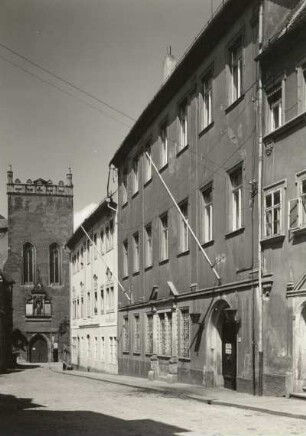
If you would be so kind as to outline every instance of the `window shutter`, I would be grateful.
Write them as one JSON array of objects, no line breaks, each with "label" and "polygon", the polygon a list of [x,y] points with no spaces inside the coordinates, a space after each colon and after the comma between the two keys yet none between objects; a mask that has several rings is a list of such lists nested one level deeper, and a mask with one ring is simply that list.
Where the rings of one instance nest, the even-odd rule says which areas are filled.
[{"label": "window shutter", "polygon": [[297,198],[289,200],[289,230],[297,228],[299,224],[299,200],[300,199]]}]

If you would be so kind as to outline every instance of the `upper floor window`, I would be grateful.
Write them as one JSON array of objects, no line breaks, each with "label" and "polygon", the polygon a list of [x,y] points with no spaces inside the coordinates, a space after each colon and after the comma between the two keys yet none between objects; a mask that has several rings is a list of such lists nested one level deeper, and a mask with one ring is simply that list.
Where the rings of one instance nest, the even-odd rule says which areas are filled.
[{"label": "upper floor window", "polygon": [[201,192],[202,198],[202,239],[204,243],[211,241],[213,238],[213,202],[212,195],[213,191],[212,189],[212,185],[211,185],[207,187]]},{"label": "upper floor window", "polygon": [[166,213],[160,217],[160,260],[162,261],[168,259],[168,214]]},{"label": "upper floor window", "polygon": [[139,234],[137,231],[133,236],[133,270],[134,272],[138,272],[139,270],[140,251],[139,240]]},{"label": "upper floor window", "polygon": [[242,227],[242,186],[243,188],[242,179],[242,166],[238,166],[240,167],[230,173],[231,193],[231,230],[234,231]]},{"label": "upper floor window", "polygon": [[150,222],[145,228],[145,263],[146,267],[148,267],[152,265],[152,225]]},{"label": "upper floor window", "polygon": [[115,304],[114,287],[112,286],[107,288],[106,289],[106,311],[107,313],[114,312],[115,308]]},{"label": "upper floor window", "polygon": [[180,104],[179,111],[179,138],[178,151],[182,150],[182,149],[188,145],[188,108],[187,99],[186,99]]},{"label": "upper floor window", "polygon": [[127,277],[128,275],[128,240],[125,240],[123,243],[123,277]]},{"label": "upper floor window", "polygon": [[184,252],[188,250],[188,227],[185,221],[186,220],[188,223],[188,202],[187,200],[180,204],[180,209],[185,219],[185,220],[180,216],[180,224],[179,228],[180,240],[180,252]]},{"label": "upper floor window", "polygon": [[122,181],[121,185],[122,193],[122,205],[126,204],[128,200],[128,185],[127,170],[125,167],[122,174]]},{"label": "upper floor window", "polygon": [[152,177],[152,166],[150,158],[151,158],[151,146],[149,142],[148,142],[145,147],[144,160],[144,183],[146,183],[150,181]]},{"label": "upper floor window", "polygon": [[87,264],[91,263],[90,262],[90,241],[89,238],[86,242],[86,248]]},{"label": "upper floor window", "polygon": [[50,276],[49,280],[51,285],[54,284],[60,284],[60,248],[58,244],[54,243],[50,245],[49,250],[49,256],[50,264],[49,266]]},{"label": "upper floor window", "polygon": [[201,112],[200,115],[200,127],[202,131],[204,129],[212,123],[212,75],[213,74],[209,73],[204,78],[202,82],[202,93],[201,91],[202,102],[200,105]]},{"label": "upper floor window", "polygon": [[166,122],[162,124],[160,128],[160,168],[163,168],[168,162],[168,143],[167,128],[167,124]]},{"label": "upper floor window", "polygon": [[24,284],[33,284],[35,280],[35,251],[34,246],[30,243],[26,243],[23,247],[23,276]]},{"label": "upper floor window", "polygon": [[231,86],[230,103],[234,102],[242,96],[243,82],[243,56],[242,39],[240,36],[231,47],[230,50],[230,64]]},{"label": "upper floor window", "polygon": [[104,230],[102,229],[100,233],[100,248],[101,254],[103,254],[105,250],[105,239]]},{"label": "upper floor window", "polygon": [[269,132],[273,131],[282,125],[283,121],[283,113],[282,90],[282,85],[283,84],[279,83],[271,89],[270,89],[267,96],[268,106],[268,118]]},{"label": "upper floor window", "polygon": [[269,191],[265,193],[264,200],[264,211],[265,215],[264,224],[264,231],[265,237],[269,237],[273,236],[280,235],[282,231],[282,193],[281,188],[277,188]]},{"label": "upper floor window", "polygon": [[94,233],[93,238],[93,247],[94,255],[94,259],[97,259],[97,235],[98,234]]},{"label": "upper floor window", "polygon": [[133,194],[137,193],[139,190],[139,159],[137,156],[133,161],[133,169],[132,173],[133,177]]},{"label": "upper floor window", "polygon": [[299,227],[306,227],[306,172],[304,171],[298,178],[297,183],[298,193],[298,197],[290,200],[289,203],[289,229],[295,229]]}]

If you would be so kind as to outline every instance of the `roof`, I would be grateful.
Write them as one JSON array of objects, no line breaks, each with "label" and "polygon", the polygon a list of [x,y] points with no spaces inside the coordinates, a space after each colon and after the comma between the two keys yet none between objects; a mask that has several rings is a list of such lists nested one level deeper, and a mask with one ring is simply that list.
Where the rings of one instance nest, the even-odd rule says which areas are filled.
[{"label": "roof", "polygon": [[203,57],[208,55],[216,45],[216,44],[231,27],[232,23],[254,0],[224,0],[213,16],[208,22],[180,60],[172,73],[143,111],[109,163],[117,166],[120,161],[125,158],[126,154],[140,138],[155,119],[177,92],[186,82],[190,77],[190,73],[194,71],[203,61]]},{"label": "roof", "polygon": [[97,221],[103,216],[110,215],[116,212],[110,208],[117,209],[117,203],[112,200],[105,198],[94,210],[81,224],[75,231],[71,237],[70,237],[66,243],[66,245],[69,249],[73,249],[76,244],[84,237],[84,233],[82,225],[86,231],[90,231]]},{"label": "roof", "polygon": [[270,52],[270,49],[274,48],[276,45],[282,41],[284,37],[288,36],[292,32],[301,26],[306,24],[306,0],[300,0],[294,8],[290,12],[270,39],[266,43],[263,48],[262,54],[258,57],[264,56]]}]

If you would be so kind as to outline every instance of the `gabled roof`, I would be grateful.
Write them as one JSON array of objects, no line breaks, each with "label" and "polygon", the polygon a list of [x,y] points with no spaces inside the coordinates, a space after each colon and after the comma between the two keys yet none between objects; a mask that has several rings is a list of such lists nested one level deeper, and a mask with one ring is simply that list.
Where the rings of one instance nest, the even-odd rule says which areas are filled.
[{"label": "gabled roof", "polygon": [[231,29],[232,25],[246,8],[252,4],[257,3],[253,0],[224,0],[212,18],[208,22],[178,63],[176,67],[172,73],[143,111],[109,163],[118,166],[119,162],[125,159],[126,155],[139,140],[169,102],[182,87],[190,77],[195,70],[215,47],[219,40]]}]

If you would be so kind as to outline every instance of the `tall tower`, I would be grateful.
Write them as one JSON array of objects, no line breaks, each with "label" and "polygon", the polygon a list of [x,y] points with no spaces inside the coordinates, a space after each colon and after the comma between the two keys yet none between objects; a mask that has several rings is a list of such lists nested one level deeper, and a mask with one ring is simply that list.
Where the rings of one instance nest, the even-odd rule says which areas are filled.
[{"label": "tall tower", "polygon": [[66,178],[66,183],[60,181],[55,185],[51,179],[47,181],[41,178],[34,180],[28,179],[26,183],[22,183],[18,178],[13,181],[13,172],[11,167],[7,173],[8,217],[8,257],[5,268],[15,282],[13,293],[13,346],[26,361],[37,362],[58,361],[69,342],[69,320],[70,316],[69,301],[69,256],[64,248],[66,242],[73,232],[73,191],[72,176],[70,168]]}]

